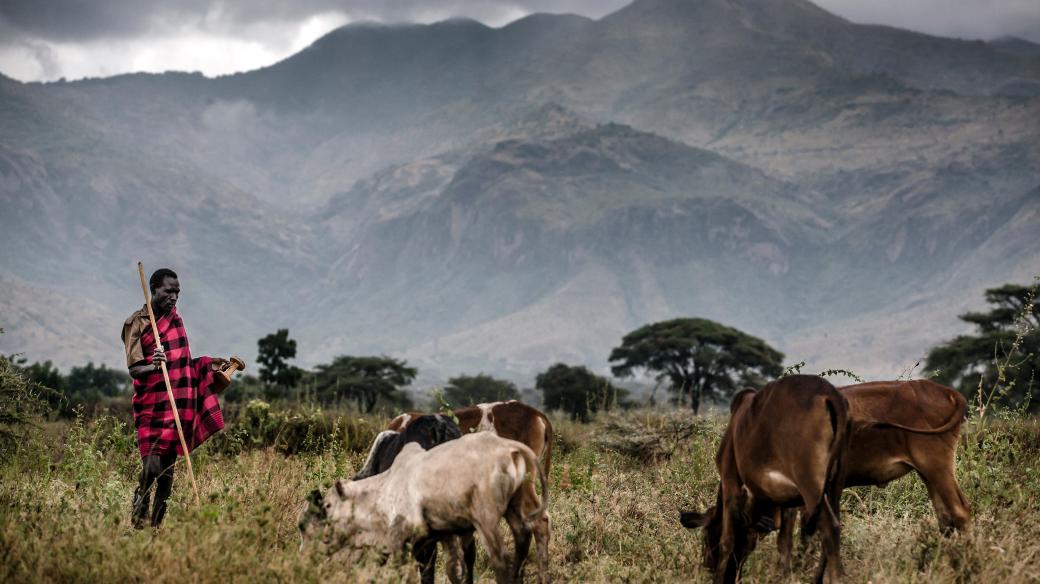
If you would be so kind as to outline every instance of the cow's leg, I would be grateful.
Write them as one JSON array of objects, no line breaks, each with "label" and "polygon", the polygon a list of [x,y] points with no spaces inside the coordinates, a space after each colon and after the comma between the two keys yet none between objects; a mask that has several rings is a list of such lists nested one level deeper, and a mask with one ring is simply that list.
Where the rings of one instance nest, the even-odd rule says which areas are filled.
[{"label": "cow's leg", "polygon": [[498,527],[499,516],[477,521],[476,532],[489,557],[489,563],[495,574],[497,584],[507,584],[511,582],[510,567],[507,562],[502,540]]},{"label": "cow's leg", "polygon": [[474,570],[476,555],[476,544],[474,536],[471,532],[469,535],[460,537],[463,550],[463,556],[466,572],[466,584],[474,584]]},{"label": "cow's leg", "polygon": [[505,517],[513,536],[514,542],[514,554],[512,574],[513,579],[517,582],[522,582],[523,578],[523,570],[529,550],[532,533],[531,529],[525,520],[520,509],[521,505],[511,505],[507,511]]},{"label": "cow's leg", "polygon": [[[529,528],[533,532],[535,541],[539,575],[539,582],[546,583],[549,579],[549,544],[551,531],[548,511],[542,513],[539,517],[535,518]],[[521,509],[523,518],[528,517],[540,504],[540,498],[536,491],[534,482],[526,481],[523,487],[523,503]]]},{"label": "cow's leg", "polygon": [[793,534],[796,519],[797,509],[780,509],[780,520],[777,538],[777,544],[779,555],[779,567],[783,575],[789,575],[791,571],[792,554]]},{"label": "cow's leg", "polygon": [[546,584],[550,581],[549,572],[549,545],[551,529],[551,520],[547,511],[534,520],[532,527],[535,539],[538,565],[539,579],[540,584]]},{"label": "cow's leg", "polygon": [[969,531],[971,520],[970,507],[955,478],[955,457],[958,438],[957,434],[952,433],[947,435],[933,436],[917,436],[911,443],[911,464],[926,485],[942,533],[947,536],[954,530]]},{"label": "cow's leg", "polygon": [[422,584],[433,584],[435,580],[435,573],[437,549],[437,541],[433,539],[427,539],[417,543],[413,548],[413,557],[419,563]]},{"label": "cow's leg", "polygon": [[840,492],[835,493],[832,489],[829,494],[824,497],[819,524],[820,536],[822,543],[822,550],[820,564],[814,582],[839,582],[844,574],[840,554],[840,506],[835,502],[840,501]]},{"label": "cow's leg", "polygon": [[467,570],[465,560],[464,541],[472,546],[472,536],[455,535],[444,538],[442,541],[446,555],[445,562],[446,573],[449,581],[453,584],[462,584],[466,578]]},{"label": "cow's leg", "polygon": [[919,475],[926,485],[941,531],[945,535],[949,535],[955,530],[969,531],[971,522],[970,508],[954,476],[951,468],[918,470]]}]

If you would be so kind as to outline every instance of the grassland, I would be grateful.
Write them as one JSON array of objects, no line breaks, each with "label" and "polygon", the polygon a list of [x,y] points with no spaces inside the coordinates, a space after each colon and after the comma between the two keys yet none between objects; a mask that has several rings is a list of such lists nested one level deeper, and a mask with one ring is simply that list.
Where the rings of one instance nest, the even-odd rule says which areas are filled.
[{"label": "grassland", "polygon": [[[134,531],[129,524],[130,497],[140,465],[130,429],[110,417],[70,424],[52,425],[24,445],[19,455],[0,464],[0,582],[76,581],[285,582],[418,581],[410,565],[343,565],[337,560],[299,551],[295,522],[304,494],[358,468],[367,445],[364,431],[328,443],[314,453],[285,455],[272,448],[245,449],[233,456],[207,444],[192,457],[204,504],[197,511],[181,464],[170,511],[161,530]],[[706,507],[713,498],[716,481],[713,459],[724,421],[713,417],[686,426],[681,438],[668,438],[684,415],[633,411],[618,418],[580,425],[558,420],[550,505],[553,524],[551,572],[557,582],[704,582],[710,579],[700,564],[700,537],[678,526],[679,510]],[[971,534],[940,537],[923,483],[912,475],[884,488],[846,490],[843,553],[849,582],[1040,582],[1040,424],[1030,419],[1008,419],[966,424],[959,454],[959,480],[973,507],[975,523]],[[744,573],[750,582],[781,582],[773,536],[769,536],[752,557]],[[649,456],[634,456],[632,449],[618,446],[639,437],[665,438]],[[811,576],[816,544],[796,560],[797,570],[786,582],[805,581]],[[373,431],[385,421],[374,418],[352,422]],[[490,582],[491,574],[478,558],[479,579]]]}]

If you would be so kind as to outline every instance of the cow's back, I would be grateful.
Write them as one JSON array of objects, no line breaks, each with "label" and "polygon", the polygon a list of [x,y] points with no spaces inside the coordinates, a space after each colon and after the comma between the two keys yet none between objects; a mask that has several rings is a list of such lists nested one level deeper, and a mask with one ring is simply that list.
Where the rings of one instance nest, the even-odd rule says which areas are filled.
[{"label": "cow's back", "polygon": [[[962,420],[967,407],[966,400],[961,394],[947,387],[928,380],[888,381],[865,383],[839,388],[849,403],[853,427],[846,472],[846,482],[849,486],[870,485],[881,485],[898,478],[937,459],[952,459],[957,445]],[[885,425],[893,423],[912,428],[928,430],[949,425],[949,430],[939,434],[924,434]]]},{"label": "cow's back", "polygon": [[[846,400],[828,381],[816,376],[797,375],[786,377],[768,384],[756,393],[746,395],[734,412],[727,433],[727,440],[731,441],[734,461],[741,480],[759,495],[779,503],[792,494],[797,498],[796,485],[812,483],[822,490],[825,484],[835,478],[846,452],[848,432],[848,413]],[[805,501],[810,506],[816,501]]]},{"label": "cow's back", "polygon": [[962,419],[966,406],[966,400],[963,395],[950,388],[929,380],[913,380],[909,381],[884,381],[863,383],[843,387],[839,390],[849,402],[850,414],[854,423],[883,422],[924,429],[941,427],[953,418]]},{"label": "cow's back", "polygon": [[480,431],[492,431],[500,437],[521,442],[530,448],[539,457],[546,457],[551,447],[552,426],[544,412],[515,400],[480,404],[459,409],[454,412],[461,430],[464,434]]}]

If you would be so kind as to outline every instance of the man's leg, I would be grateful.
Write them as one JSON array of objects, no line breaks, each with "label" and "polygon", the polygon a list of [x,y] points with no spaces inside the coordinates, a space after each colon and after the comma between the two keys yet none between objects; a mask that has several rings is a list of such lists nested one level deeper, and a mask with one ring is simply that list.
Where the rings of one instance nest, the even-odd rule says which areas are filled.
[{"label": "man's leg", "polygon": [[155,498],[150,525],[154,528],[159,527],[165,515],[167,507],[167,500],[171,494],[174,476],[174,468],[177,456],[175,452],[160,457],[161,466],[161,472],[157,478]]},{"label": "man's leg", "polygon": [[161,474],[162,464],[159,456],[155,455],[142,456],[142,469],[139,479],[139,484],[134,493],[132,508],[132,524],[135,529],[143,529],[148,518],[148,516],[152,485]]}]

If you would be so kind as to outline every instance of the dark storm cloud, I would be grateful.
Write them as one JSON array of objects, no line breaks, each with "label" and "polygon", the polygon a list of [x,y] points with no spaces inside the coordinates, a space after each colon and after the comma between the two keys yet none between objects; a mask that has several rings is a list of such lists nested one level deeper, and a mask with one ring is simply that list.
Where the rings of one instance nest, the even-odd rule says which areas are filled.
[{"label": "dark storm cloud", "polygon": [[297,22],[317,14],[337,12],[347,15],[353,20],[371,19],[385,21],[425,21],[456,16],[464,16],[495,23],[507,18],[534,12],[572,12],[597,18],[626,4],[627,0],[305,0],[278,0],[258,2],[254,0],[227,0],[214,2],[202,0],[4,0],[0,5],[0,19],[10,30],[48,41],[73,42],[131,38],[140,35],[174,31],[186,27],[221,30],[264,22]]},{"label": "dark storm cloud", "polygon": [[[427,23],[454,17],[471,17],[491,26],[500,26],[534,12],[573,13],[597,19],[626,5],[632,0],[0,0],[0,72],[21,80],[54,80],[63,75],[73,79],[138,71],[197,70],[212,76],[263,67],[291,55],[340,25],[365,20]],[[1040,0],[813,0],[822,7],[853,22],[890,25],[942,36],[989,39],[1011,35],[1040,43]],[[785,0],[743,0],[749,2],[779,2]],[[670,0],[675,1],[705,2],[713,0]]]}]

